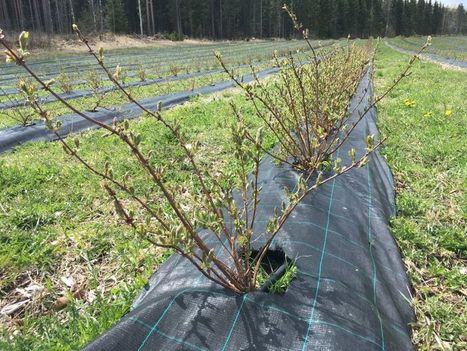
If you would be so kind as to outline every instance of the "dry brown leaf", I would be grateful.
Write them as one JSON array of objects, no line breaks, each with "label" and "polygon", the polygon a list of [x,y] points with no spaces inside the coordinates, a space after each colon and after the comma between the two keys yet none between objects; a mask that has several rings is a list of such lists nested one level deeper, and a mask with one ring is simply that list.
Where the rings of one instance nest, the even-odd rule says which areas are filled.
[{"label": "dry brown leaf", "polygon": [[54,305],[54,309],[57,311],[61,310],[67,306],[70,302],[70,301],[66,296],[62,296],[57,299]]}]

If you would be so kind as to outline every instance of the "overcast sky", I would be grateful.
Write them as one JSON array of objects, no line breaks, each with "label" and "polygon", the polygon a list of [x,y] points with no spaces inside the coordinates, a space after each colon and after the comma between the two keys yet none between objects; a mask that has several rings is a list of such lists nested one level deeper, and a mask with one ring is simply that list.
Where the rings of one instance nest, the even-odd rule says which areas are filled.
[{"label": "overcast sky", "polygon": [[460,4],[461,3],[465,6],[463,7],[467,6],[467,0],[439,0],[439,2],[444,3],[446,5],[452,6],[456,6]]}]

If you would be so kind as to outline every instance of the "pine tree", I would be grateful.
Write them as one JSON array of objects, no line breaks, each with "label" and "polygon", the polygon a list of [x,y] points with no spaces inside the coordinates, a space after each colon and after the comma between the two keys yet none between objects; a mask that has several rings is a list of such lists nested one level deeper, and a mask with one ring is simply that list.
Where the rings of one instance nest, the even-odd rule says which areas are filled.
[{"label": "pine tree", "polygon": [[425,1],[423,0],[418,0],[416,14],[417,21],[416,26],[416,33],[419,34],[425,34],[425,23],[424,19],[425,11]]},{"label": "pine tree", "polygon": [[432,20],[433,8],[431,0],[429,2],[425,4],[424,19],[424,24],[423,26],[424,32],[423,34],[427,35],[432,34]]},{"label": "pine tree", "polygon": [[308,6],[306,6],[307,11],[309,12],[308,19],[308,26],[311,31],[312,35],[318,36],[319,34],[319,29],[318,31],[319,26],[320,10],[320,1],[318,0],[312,0],[308,1]]},{"label": "pine tree", "polygon": [[438,0],[268,0],[0,0],[0,24],[7,30],[27,30],[69,33],[72,23],[79,22],[83,30],[90,32],[101,32],[103,28],[120,33],[141,32],[141,21],[145,34],[153,35],[157,32],[182,33],[188,36],[237,39],[251,36],[278,37],[297,35],[291,27],[291,22],[281,9],[283,3],[288,4],[296,13],[300,21],[310,30],[313,37],[341,37],[350,34],[354,37],[361,36],[431,34],[460,34],[466,32],[466,12],[464,6],[453,9],[444,7]]},{"label": "pine tree", "polygon": [[342,37],[346,36],[346,34],[348,26],[346,16],[347,10],[346,6],[347,2],[344,0],[337,0],[336,3],[336,37]]},{"label": "pine tree", "polygon": [[402,25],[401,33],[405,36],[410,36],[412,33],[411,21],[410,10],[410,5],[408,1],[409,0],[403,0],[403,7],[401,23]]},{"label": "pine tree", "polygon": [[333,37],[335,34],[335,28],[332,16],[333,12],[333,6],[334,0],[320,0],[319,7],[318,31],[319,37]]},{"label": "pine tree", "polygon": [[128,33],[128,22],[123,1],[124,0],[107,0],[105,11],[107,28],[115,33]]},{"label": "pine tree", "polygon": [[467,15],[463,5],[459,4],[456,11],[456,33],[459,34],[466,34],[467,32],[467,22],[466,24],[467,19]]},{"label": "pine tree", "polygon": [[437,1],[434,4],[433,11],[433,15],[431,32],[434,34],[439,34],[441,30],[442,24],[442,17],[441,8]]},{"label": "pine tree", "polygon": [[357,22],[358,20],[358,31],[357,33],[359,37],[367,37],[369,34],[369,12],[367,2],[367,0],[359,0],[357,10],[358,8]]},{"label": "pine tree", "polygon": [[393,0],[390,15],[390,20],[391,26],[396,36],[401,35],[404,33],[405,27],[404,29],[403,19],[404,13],[403,9],[404,3],[403,5],[403,0]]},{"label": "pine tree", "polygon": [[408,21],[409,35],[413,35],[416,31],[417,25],[417,4],[416,0],[410,0],[407,7],[408,14]]},{"label": "pine tree", "polygon": [[348,17],[349,21],[348,34],[355,38],[359,35],[358,32],[358,15],[357,11],[358,5],[358,0],[349,0],[348,3]]}]

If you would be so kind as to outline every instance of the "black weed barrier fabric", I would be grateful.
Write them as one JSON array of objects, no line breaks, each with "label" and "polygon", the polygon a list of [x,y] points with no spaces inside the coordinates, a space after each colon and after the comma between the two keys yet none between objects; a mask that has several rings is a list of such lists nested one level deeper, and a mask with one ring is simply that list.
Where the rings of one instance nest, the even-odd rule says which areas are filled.
[{"label": "black weed barrier fabric", "polygon": [[[132,310],[115,327],[86,347],[86,351],[109,350],[236,350],[381,350],[413,350],[408,324],[414,320],[414,313],[408,302],[409,286],[398,248],[388,229],[389,218],[395,214],[393,180],[388,166],[379,154],[375,152],[366,167],[357,169],[323,186],[300,204],[274,242],[272,248],[282,250],[291,258],[296,259],[298,274],[284,294],[274,295],[258,291],[241,296],[231,293],[207,280],[181,256],[172,255],[151,278],[147,288],[136,300]],[[286,198],[284,188],[294,189],[299,175],[289,167],[275,165],[270,158],[265,158],[261,165],[261,183],[263,187],[255,233],[262,233],[273,212]],[[378,135],[374,109],[356,129],[354,135],[344,145],[337,156],[348,162],[348,150],[353,147],[360,151],[365,148],[364,137],[369,134]],[[368,102],[371,93],[368,74],[361,83],[354,104],[364,95],[363,103],[354,115],[354,120]],[[255,240],[255,245],[260,245],[266,238],[260,235]],[[227,257],[220,247],[215,247],[220,256]]]}]

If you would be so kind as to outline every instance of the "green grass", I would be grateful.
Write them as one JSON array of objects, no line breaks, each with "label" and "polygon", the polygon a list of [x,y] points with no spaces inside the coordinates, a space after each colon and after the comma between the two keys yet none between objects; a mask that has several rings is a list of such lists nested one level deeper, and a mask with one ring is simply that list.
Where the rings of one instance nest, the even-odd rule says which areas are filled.
[{"label": "green grass", "polygon": [[[397,217],[392,220],[392,231],[400,246],[415,292],[413,303],[417,313],[418,320],[414,327],[414,340],[420,350],[467,350],[465,335],[467,320],[467,278],[466,265],[467,251],[466,214],[467,145],[465,141],[467,126],[467,107],[465,99],[466,73],[444,69],[433,63],[417,62],[412,74],[383,101],[379,108],[379,125],[382,132],[388,139],[382,151],[389,163],[395,176],[397,188]],[[377,56],[376,85],[377,91],[382,92],[406,63],[410,56],[398,53],[381,45]],[[405,104],[406,100],[412,100],[412,104]]]},{"label": "green grass", "polygon": [[268,291],[273,294],[284,294],[290,284],[297,274],[298,270],[297,266],[296,266],[295,262],[290,262],[292,263],[287,263],[287,265],[285,273],[273,284],[269,287]]},{"label": "green grass", "polygon": [[[115,324],[128,309],[136,295],[151,274],[166,257],[167,252],[162,252],[137,239],[131,230],[121,225],[113,215],[113,207],[101,189],[99,181],[67,156],[58,143],[34,143],[19,148],[16,152],[0,156],[0,255],[1,297],[4,302],[11,297],[15,287],[22,283],[29,287],[29,280],[44,287],[44,299],[28,309],[27,315],[20,315],[22,325],[0,324],[0,349],[17,350],[67,350],[78,349]],[[228,101],[234,99],[246,116],[254,116],[252,106],[239,95],[225,92],[221,97],[199,98],[185,106],[165,112],[169,118],[177,118],[184,127],[190,140],[201,141],[200,160],[207,168],[214,164],[221,169],[236,166],[231,160],[232,148],[229,137],[229,125],[234,119]],[[171,167],[166,178],[173,187],[189,184],[192,174],[174,140],[154,119],[144,117],[131,123],[132,128],[141,135],[147,146],[156,150],[157,163]],[[90,160],[107,159],[112,162],[115,174],[123,174],[131,168],[132,162],[127,149],[111,138],[103,138],[102,130],[83,134],[81,142],[81,153]],[[87,294],[85,300],[75,299],[61,312],[54,311],[53,306],[57,299],[69,290],[61,280],[63,275],[73,277]],[[141,189],[147,188],[147,181],[138,171],[133,176]],[[253,127],[259,126],[254,118],[248,118]],[[17,335],[12,341],[7,339],[12,335]],[[90,303],[89,294],[96,298]]]}]

